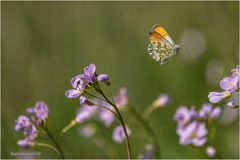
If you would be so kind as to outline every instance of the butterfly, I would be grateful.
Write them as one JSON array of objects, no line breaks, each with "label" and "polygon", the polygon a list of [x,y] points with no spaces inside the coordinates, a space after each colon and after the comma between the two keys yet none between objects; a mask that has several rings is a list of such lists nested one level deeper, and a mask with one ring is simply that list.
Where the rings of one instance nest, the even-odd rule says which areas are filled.
[{"label": "butterfly", "polygon": [[164,64],[168,59],[176,55],[179,51],[181,47],[180,45],[174,43],[173,41],[165,29],[159,25],[154,25],[152,28],[148,29],[148,34],[150,42],[149,41],[148,48],[148,54],[155,60],[159,62],[161,63],[159,64]]}]

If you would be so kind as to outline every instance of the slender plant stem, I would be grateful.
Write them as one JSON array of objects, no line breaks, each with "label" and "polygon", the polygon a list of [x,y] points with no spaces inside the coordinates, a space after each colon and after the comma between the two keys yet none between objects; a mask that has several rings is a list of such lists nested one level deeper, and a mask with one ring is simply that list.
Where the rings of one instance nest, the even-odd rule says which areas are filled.
[{"label": "slender plant stem", "polygon": [[[69,124],[65,127],[63,129],[60,135],[61,136],[73,127],[78,123],[80,123],[74,120],[72,120],[70,124]],[[104,106],[98,104],[92,103],[94,102],[90,102],[94,105],[92,106],[88,106],[91,107],[99,107],[107,110],[114,114],[119,120],[119,116],[112,110]]]},{"label": "slender plant stem", "polygon": [[49,148],[53,150],[59,155],[61,156],[60,152],[54,147],[51,145],[46,143],[36,142],[36,145],[39,146],[45,147]]},{"label": "slender plant stem", "polygon": [[73,127],[78,123],[74,120],[73,120],[69,123],[71,124],[69,124],[65,127],[63,129],[60,135],[61,136]]},{"label": "slender plant stem", "polygon": [[[118,115],[113,111],[110,109],[104,106],[97,104],[96,104],[92,102],[90,102],[94,104],[94,106],[99,106],[97,107],[103,108],[110,111],[111,112],[119,119]],[[94,95],[87,92],[84,93],[89,94],[87,95],[91,96],[98,99],[102,100],[106,102],[106,100],[100,97]]]},{"label": "slender plant stem", "polygon": [[113,96],[110,85],[109,88],[108,86],[111,97],[112,102],[116,105],[115,101],[114,100]]},{"label": "slender plant stem", "polygon": [[47,127],[48,126],[44,126],[44,128],[47,134],[57,148],[59,152],[61,157],[64,159],[65,159],[62,151],[60,146],[59,145],[50,132]]},{"label": "slender plant stem", "polygon": [[153,130],[150,126],[148,122],[133,108],[135,107],[129,106],[129,110],[142,125],[153,139],[155,144],[156,152],[156,157],[157,159],[161,158],[160,150],[160,146],[156,135]]},{"label": "slender plant stem", "polygon": [[143,117],[146,121],[147,120],[149,116],[152,112],[153,111],[156,109],[151,105],[147,107],[143,114]]},{"label": "slender plant stem", "polygon": [[108,108],[98,104],[94,104],[94,105],[107,110],[114,114],[119,120],[119,116],[112,110]]},{"label": "slender plant stem", "polygon": [[90,93],[85,91],[84,93],[95,98],[102,100],[106,102],[106,100],[100,97],[94,95]]},{"label": "slender plant stem", "polygon": [[[207,140],[206,144],[209,146],[214,146],[212,140],[214,139],[216,132],[216,126],[212,124],[212,120],[210,119],[208,122],[208,123],[211,127],[210,129],[209,127],[210,133],[210,135]],[[215,149],[215,157],[219,159],[223,159],[221,155],[217,152],[217,149]]]},{"label": "slender plant stem", "polygon": [[100,88],[95,88],[98,93],[102,95],[105,100],[112,106],[113,106],[113,107],[117,113],[119,117],[120,122],[123,128],[124,133],[126,138],[126,142],[128,157],[128,159],[131,159],[132,158],[131,153],[131,148],[129,138],[125,124],[125,123],[120,113],[120,112],[117,107],[114,103],[115,102],[111,102],[103,92]]}]

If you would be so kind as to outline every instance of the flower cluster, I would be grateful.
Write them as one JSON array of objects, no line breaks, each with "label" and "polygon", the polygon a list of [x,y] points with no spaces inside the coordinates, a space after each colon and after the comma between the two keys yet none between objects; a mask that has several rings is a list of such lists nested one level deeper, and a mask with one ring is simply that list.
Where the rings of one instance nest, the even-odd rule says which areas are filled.
[{"label": "flower cluster", "polygon": [[[122,129],[118,128],[114,131],[113,138],[117,143],[121,143],[122,141],[126,140],[127,144],[127,148],[128,158],[131,158],[131,152],[129,140],[130,129],[126,125],[119,110],[128,104],[128,97],[126,88],[121,88],[119,94],[113,97],[111,91],[110,92],[111,97],[107,96],[104,92],[101,87],[100,82],[102,82],[108,86],[110,85],[109,78],[107,74],[102,74],[98,75],[96,72],[96,67],[94,64],[90,64],[90,65],[84,68],[84,73],[76,76],[71,79],[71,84],[74,89],[67,90],[65,94],[67,98],[79,98],[80,105],[82,105],[77,114],[76,118],[68,125],[62,130],[62,134],[67,132],[71,128],[77,124],[81,123],[87,120],[96,115],[97,115],[98,119],[104,123],[104,125],[108,127],[111,126],[115,118],[116,118],[120,121]],[[90,96],[92,98],[87,98],[86,96]],[[92,92],[97,93],[92,95]]]},{"label": "flower cluster", "polygon": [[[80,103],[81,105],[77,112],[75,119],[72,121],[70,125],[71,127],[77,124],[83,123],[89,120],[90,119],[94,118],[98,120],[103,123],[106,127],[110,127],[114,121],[116,117],[115,116],[111,111],[111,105],[105,101],[95,98],[91,98],[87,99],[86,97],[82,96],[78,99],[80,99]],[[126,88],[122,86],[119,90],[118,94],[116,96],[112,96],[116,104],[119,109],[123,109],[128,103],[128,93]],[[112,139],[117,143],[119,143],[125,140],[125,137],[123,131],[121,135],[119,129],[119,127],[115,127],[117,128],[113,131],[113,137],[118,137]],[[71,128],[67,126],[63,131],[64,133]],[[129,135],[131,134],[130,129],[128,126]]]},{"label": "flower cluster", "polygon": [[109,79],[107,74],[102,74],[98,75],[96,72],[96,67],[94,64],[90,64],[90,65],[84,68],[84,73],[79,75],[74,76],[70,81],[73,88],[74,89],[67,90],[65,94],[68,98],[76,98],[83,94],[85,90],[92,87],[96,87],[98,86],[98,82],[102,82],[108,85],[110,85]]},{"label": "flower cluster", "polygon": [[227,98],[228,99],[227,106],[230,107],[235,108],[239,107],[239,87],[240,69],[240,65],[239,65],[231,71],[232,73],[233,74],[229,77],[224,77],[219,83],[220,87],[224,90],[221,92],[210,92],[208,95],[209,101],[212,103],[217,103]]},{"label": "flower cluster", "polygon": [[218,107],[213,108],[211,104],[203,104],[201,109],[197,112],[194,107],[190,109],[184,106],[179,107],[176,112],[175,114],[175,118],[174,118],[177,123],[177,134],[180,136],[179,143],[183,145],[187,145],[191,144],[198,147],[204,145],[207,141],[207,137],[208,131],[206,127],[206,121],[209,122],[213,122],[211,121],[219,117],[220,117],[221,113],[221,109],[222,108]]},{"label": "flower cluster", "polygon": [[31,114],[31,120],[26,116],[23,115],[19,116],[17,120],[16,121],[15,130],[18,131],[23,132],[25,139],[18,141],[18,145],[24,148],[27,148],[35,146],[35,140],[38,136],[38,131],[36,127],[38,125],[40,125],[46,122],[48,115],[48,107],[44,102],[40,101],[36,103],[36,104],[33,108],[29,108],[28,107],[27,112]]},{"label": "flower cluster", "polygon": [[[103,122],[106,126],[111,126],[112,122],[114,121],[114,117],[110,111],[111,109],[111,105],[105,101],[101,100],[102,99],[94,98],[89,99],[83,95],[86,93],[86,89],[97,89],[100,87],[98,83],[100,82],[104,82],[105,84],[110,85],[109,79],[107,74],[102,74],[98,75],[96,72],[96,66],[93,64],[91,64],[84,68],[84,73],[73,77],[70,82],[73,88],[74,89],[67,90],[65,94],[67,98],[75,98],[79,97],[80,107],[75,118],[72,122],[71,126],[75,125],[77,123],[82,123],[91,118],[97,115],[98,119]],[[118,96],[114,97],[117,103],[118,102],[120,107],[122,107],[126,105],[127,99],[125,95],[127,95],[127,93],[124,89],[120,89],[120,92]]]},{"label": "flower cluster", "polygon": [[38,135],[38,134],[37,130],[35,126],[30,120],[28,117],[21,115],[21,117],[20,115],[16,121],[15,130],[18,131],[22,132],[24,134],[25,138],[26,139],[20,140],[16,143],[21,147],[26,148],[27,148],[35,146],[34,139],[35,141],[35,139]]}]

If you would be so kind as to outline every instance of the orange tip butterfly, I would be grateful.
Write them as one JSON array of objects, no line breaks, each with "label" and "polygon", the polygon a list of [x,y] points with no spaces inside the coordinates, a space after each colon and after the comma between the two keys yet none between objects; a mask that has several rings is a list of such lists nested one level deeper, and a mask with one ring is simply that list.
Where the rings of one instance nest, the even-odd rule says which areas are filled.
[{"label": "orange tip butterfly", "polygon": [[148,47],[148,52],[151,57],[155,60],[159,62],[161,63],[159,64],[164,64],[168,59],[176,55],[179,51],[181,47],[180,45],[174,43],[174,42],[169,35],[165,29],[159,25],[155,25],[150,29],[148,29],[149,40],[150,40]]}]

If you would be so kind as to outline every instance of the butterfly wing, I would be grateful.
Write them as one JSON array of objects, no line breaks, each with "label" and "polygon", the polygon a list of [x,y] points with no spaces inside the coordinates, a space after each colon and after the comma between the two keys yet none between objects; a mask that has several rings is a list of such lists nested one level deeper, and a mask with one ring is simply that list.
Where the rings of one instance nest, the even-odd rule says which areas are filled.
[{"label": "butterfly wing", "polygon": [[159,26],[154,26],[154,28],[152,28],[152,32],[149,31],[149,37],[150,41],[148,47],[148,52],[151,57],[155,60],[160,62],[160,64],[164,64],[166,61],[168,59],[174,55],[175,54],[174,49],[175,44],[172,40],[171,38],[163,27]]},{"label": "butterfly wing", "polygon": [[150,42],[148,46],[148,52],[151,57],[157,61],[161,62],[160,63],[160,64],[164,64],[165,61],[173,55],[172,49],[170,45],[168,43],[158,42]]}]

